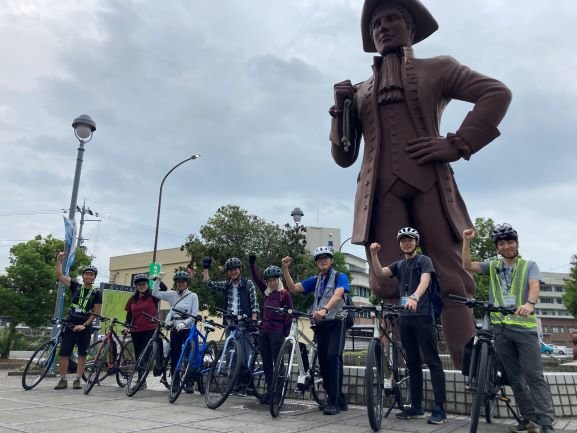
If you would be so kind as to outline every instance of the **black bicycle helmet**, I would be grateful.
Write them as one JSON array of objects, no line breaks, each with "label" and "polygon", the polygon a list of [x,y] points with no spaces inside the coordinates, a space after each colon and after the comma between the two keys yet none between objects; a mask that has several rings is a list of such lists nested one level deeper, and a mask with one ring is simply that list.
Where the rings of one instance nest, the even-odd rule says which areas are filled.
[{"label": "black bicycle helmet", "polygon": [[511,225],[507,223],[503,223],[498,225],[494,227],[492,238],[494,243],[497,244],[501,240],[513,240],[518,241],[518,233]]},{"label": "black bicycle helmet", "polygon": [[264,273],[263,274],[263,278],[266,280],[272,278],[280,278],[282,274],[282,273],[281,269],[277,266],[272,265],[265,269]]},{"label": "black bicycle helmet", "polygon": [[241,268],[242,264],[242,263],[239,258],[233,257],[226,260],[224,267],[226,272],[227,271],[234,269]]},{"label": "black bicycle helmet", "polygon": [[401,241],[399,240],[404,237],[408,237],[414,239],[418,242],[419,242],[420,238],[420,236],[417,230],[411,227],[404,227],[398,231],[397,237],[397,241]]},{"label": "black bicycle helmet", "polygon": [[187,283],[190,279],[190,275],[188,273],[188,272],[180,270],[175,273],[173,277],[173,281],[187,281]]},{"label": "black bicycle helmet", "polygon": [[92,265],[87,265],[89,266],[84,267],[82,271],[82,275],[87,272],[91,272],[95,274],[96,276],[98,273],[98,271],[96,267]]},{"label": "black bicycle helmet", "polygon": [[141,273],[137,274],[136,274],[134,278],[134,285],[136,285],[143,282],[148,283],[149,279],[147,274]]}]

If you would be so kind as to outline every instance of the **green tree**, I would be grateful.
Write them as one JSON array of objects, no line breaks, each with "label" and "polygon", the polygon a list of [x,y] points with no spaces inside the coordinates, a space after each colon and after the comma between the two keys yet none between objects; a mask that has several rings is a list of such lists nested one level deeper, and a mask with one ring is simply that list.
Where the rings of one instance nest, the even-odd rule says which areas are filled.
[{"label": "green tree", "polygon": [[[243,263],[242,275],[249,278],[248,261],[249,255],[253,254],[257,256],[257,267],[261,272],[270,265],[281,266],[281,259],[286,256],[292,256],[291,274],[296,281],[317,273],[317,269],[311,256],[306,247],[306,230],[305,226],[287,224],[281,225],[267,221],[260,217],[253,215],[236,205],[227,205],[218,209],[214,215],[200,228],[199,235],[190,234],[182,247],[190,258],[189,267],[194,270],[191,285],[198,295],[201,308],[215,312],[214,307],[222,305],[223,301],[221,294],[206,288],[202,283],[202,259],[206,256],[213,257],[213,265],[210,272],[212,279],[218,280],[227,278],[223,267],[226,260],[231,257],[238,257]],[[303,308],[310,300],[309,296],[293,295],[295,308]],[[344,263],[344,256],[337,253],[335,259],[337,271],[348,272]]]},{"label": "green tree", "polygon": [[562,298],[564,304],[569,312],[575,317],[577,317],[577,255],[573,255],[571,259],[571,268],[569,273],[569,277],[565,279],[565,293]]},{"label": "green tree", "polygon": [[[0,277],[0,314],[11,318],[7,333],[4,337],[0,349],[0,358],[7,358],[16,333],[16,325],[23,323],[33,328],[46,325],[53,312],[56,298],[57,286],[54,269],[56,254],[64,249],[64,242],[49,235],[44,238],[39,234],[32,240],[14,245],[10,250],[9,265],[6,269],[6,275]],[[90,263],[90,259],[81,250],[77,250],[75,263],[71,270],[71,275],[76,275],[79,267]]]},{"label": "green tree", "polygon": [[[495,225],[494,221],[490,218],[475,218],[475,228],[477,235],[471,242],[471,257],[473,261],[481,262],[496,258],[497,256],[497,251],[494,243],[492,240],[492,235]],[[475,298],[479,300],[489,300],[489,279],[488,275],[473,274],[473,276],[477,289],[476,288]]]}]

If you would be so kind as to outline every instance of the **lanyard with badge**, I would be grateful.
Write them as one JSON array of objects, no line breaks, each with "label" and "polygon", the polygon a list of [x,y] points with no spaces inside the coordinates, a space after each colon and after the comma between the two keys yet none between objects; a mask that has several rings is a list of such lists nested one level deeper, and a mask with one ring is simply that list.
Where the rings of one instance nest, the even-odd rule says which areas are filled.
[{"label": "lanyard with badge", "polygon": [[[509,272],[507,267],[502,263],[500,270],[501,275],[502,273],[502,278],[499,278],[500,284],[503,279],[506,287],[501,287],[504,302],[505,306],[516,306],[515,297],[511,292],[512,287],[515,280],[516,274],[518,267],[519,260],[518,258],[513,266],[512,272]],[[511,273],[511,278],[509,281],[509,273]]]},{"label": "lanyard with badge", "polygon": [[79,291],[79,295],[78,302],[75,304],[71,304],[71,307],[74,308],[74,312],[79,313],[86,313],[86,307],[89,301],[94,290],[94,287],[91,287],[86,295],[85,294],[85,289],[86,289],[83,284]]}]

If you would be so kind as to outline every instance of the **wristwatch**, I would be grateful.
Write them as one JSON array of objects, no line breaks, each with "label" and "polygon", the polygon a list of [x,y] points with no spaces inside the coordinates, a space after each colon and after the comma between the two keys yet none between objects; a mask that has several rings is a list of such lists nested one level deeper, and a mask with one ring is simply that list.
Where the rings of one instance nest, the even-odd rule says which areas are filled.
[{"label": "wristwatch", "polygon": [[409,296],[409,299],[413,300],[417,302],[419,301],[419,299],[417,295],[415,294],[413,294]]},{"label": "wristwatch", "polygon": [[325,307],[322,307],[321,310],[325,310],[327,315],[329,313],[329,309]]},{"label": "wristwatch", "polygon": [[536,305],[536,302],[530,301],[532,300],[527,300],[527,304],[528,303],[534,306]]}]

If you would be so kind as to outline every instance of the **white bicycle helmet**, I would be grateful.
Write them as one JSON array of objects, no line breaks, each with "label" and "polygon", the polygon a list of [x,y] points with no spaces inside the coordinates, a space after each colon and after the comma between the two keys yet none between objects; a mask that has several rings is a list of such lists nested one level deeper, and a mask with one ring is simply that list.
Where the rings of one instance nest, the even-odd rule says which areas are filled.
[{"label": "white bicycle helmet", "polygon": [[420,239],[420,236],[417,230],[411,227],[405,227],[401,229],[400,229],[397,235],[397,241],[398,241],[403,237],[409,237],[415,239],[418,243]]},{"label": "white bicycle helmet", "polygon": [[315,261],[316,261],[317,257],[321,256],[322,255],[327,255],[331,257],[332,259],[334,256],[334,254],[331,248],[326,246],[320,246],[315,249],[313,256]]}]

